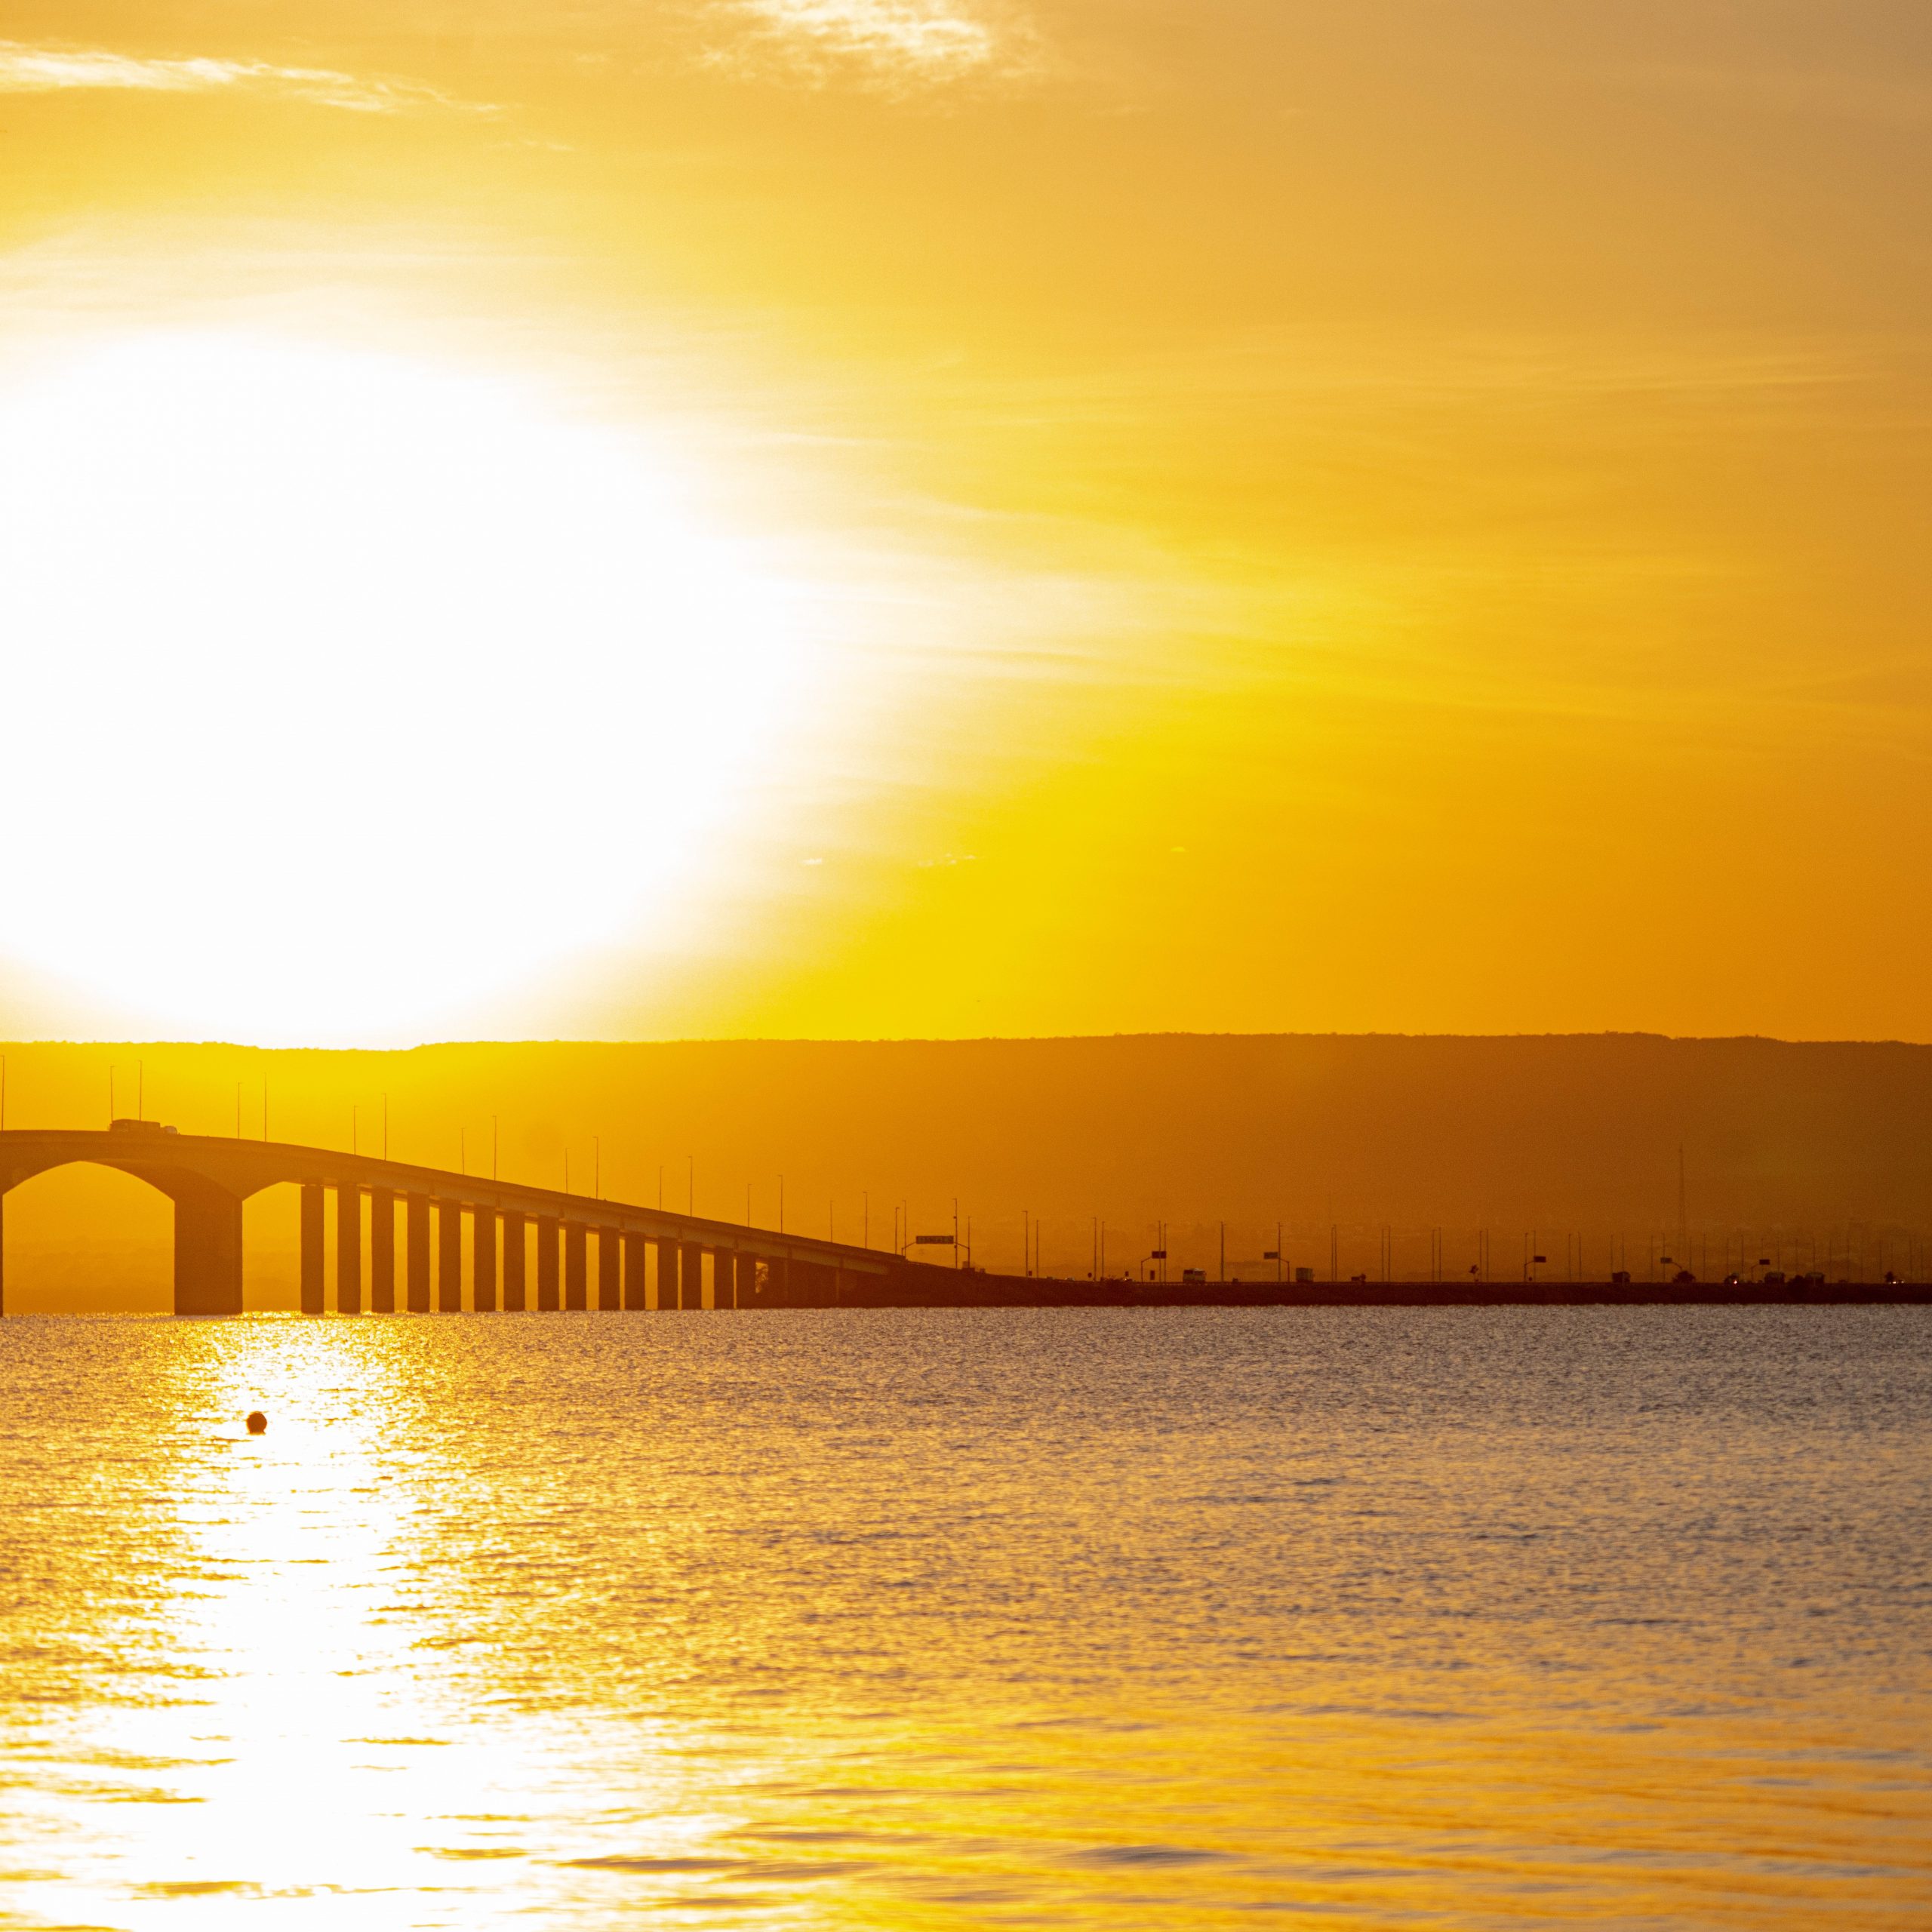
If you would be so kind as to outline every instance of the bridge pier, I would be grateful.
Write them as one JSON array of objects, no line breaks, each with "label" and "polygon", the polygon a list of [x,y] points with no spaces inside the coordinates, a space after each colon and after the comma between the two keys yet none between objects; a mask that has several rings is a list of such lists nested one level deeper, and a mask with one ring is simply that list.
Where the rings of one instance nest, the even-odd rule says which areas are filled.
[{"label": "bridge pier", "polygon": [[395,1196],[392,1189],[371,1189],[370,1194],[371,1211],[371,1237],[370,1305],[373,1312],[392,1315],[395,1309]]},{"label": "bridge pier", "polygon": [[794,1263],[794,1276],[804,1275],[804,1291],[800,1298],[804,1306],[823,1307],[838,1305],[838,1273],[835,1266],[821,1263]]},{"label": "bridge pier", "polygon": [[360,1187],[338,1183],[337,1189],[337,1310],[340,1314],[358,1314],[361,1311],[361,1222]]},{"label": "bridge pier", "polygon": [[525,1216],[514,1211],[506,1211],[503,1216],[503,1303],[506,1312],[523,1312],[526,1309],[527,1264]]},{"label": "bridge pier", "polygon": [[737,1258],[735,1251],[721,1248],[713,1251],[713,1309],[729,1309],[736,1306],[736,1265]]},{"label": "bridge pier", "polygon": [[211,1186],[174,1195],[174,1312],[178,1315],[217,1316],[239,1315],[243,1310],[242,1271],[243,1236],[242,1198]]},{"label": "bridge pier", "polygon": [[617,1230],[605,1226],[598,1230],[598,1306],[600,1311],[617,1311],[622,1307],[620,1237]]},{"label": "bridge pier", "polygon": [[411,1313],[426,1313],[431,1309],[430,1203],[426,1195],[412,1192],[406,1196],[407,1307]]},{"label": "bridge pier", "polygon": [[438,1201],[438,1312],[462,1312],[462,1206],[459,1201],[446,1199]]},{"label": "bridge pier", "polygon": [[646,1310],[649,1308],[648,1270],[648,1242],[642,1235],[627,1232],[623,1238],[623,1308],[631,1311]]},{"label": "bridge pier", "polygon": [[555,1312],[560,1307],[558,1254],[561,1223],[555,1217],[539,1217],[536,1223],[538,1272],[538,1308],[540,1312]]},{"label": "bridge pier", "polygon": [[303,1183],[300,1195],[300,1306],[304,1314],[319,1315],[325,1312],[325,1189],[321,1182]]},{"label": "bridge pier", "polygon": [[587,1229],[582,1222],[573,1220],[564,1223],[565,1251],[565,1306],[567,1310],[583,1311],[587,1308]]},{"label": "bridge pier", "polygon": [[493,1209],[479,1205],[472,1210],[472,1308],[479,1312],[496,1312],[497,1303],[497,1215]]},{"label": "bridge pier", "polygon": [[684,1309],[703,1309],[702,1247],[694,1242],[681,1244],[680,1263],[681,1306]]},{"label": "bridge pier", "polygon": [[660,1237],[654,1240],[657,1274],[656,1308],[660,1311],[676,1309],[679,1305],[678,1275],[678,1250],[675,1243]]}]

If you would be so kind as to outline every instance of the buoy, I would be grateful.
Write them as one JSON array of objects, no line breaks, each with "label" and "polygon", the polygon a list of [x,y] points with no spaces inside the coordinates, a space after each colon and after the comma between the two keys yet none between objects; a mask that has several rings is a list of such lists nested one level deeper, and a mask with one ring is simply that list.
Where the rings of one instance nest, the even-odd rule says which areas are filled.
[{"label": "buoy", "polygon": [[251,1435],[260,1435],[266,1432],[267,1426],[267,1418],[263,1412],[257,1411],[250,1413],[246,1418],[246,1428]]}]

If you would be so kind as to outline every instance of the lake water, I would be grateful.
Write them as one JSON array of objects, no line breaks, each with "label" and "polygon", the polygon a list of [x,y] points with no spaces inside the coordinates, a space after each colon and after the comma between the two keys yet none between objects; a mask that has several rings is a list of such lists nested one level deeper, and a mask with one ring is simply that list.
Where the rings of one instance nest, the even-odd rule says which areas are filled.
[{"label": "lake water", "polygon": [[0,1923],[66,1927],[610,1926],[849,1928],[1326,1927],[1924,1927],[1932,1915],[1932,1309],[760,1312],[334,1320],[9,1319],[0,1325]]}]

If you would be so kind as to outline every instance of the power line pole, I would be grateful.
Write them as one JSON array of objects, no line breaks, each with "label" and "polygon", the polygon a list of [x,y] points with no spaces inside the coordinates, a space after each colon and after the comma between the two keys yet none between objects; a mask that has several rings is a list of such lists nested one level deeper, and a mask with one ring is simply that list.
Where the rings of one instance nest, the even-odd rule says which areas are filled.
[{"label": "power line pole", "polygon": [[1685,1152],[1683,1144],[1679,1144],[1678,1253],[1686,1259],[1681,1265],[1687,1266],[1688,1251]]}]

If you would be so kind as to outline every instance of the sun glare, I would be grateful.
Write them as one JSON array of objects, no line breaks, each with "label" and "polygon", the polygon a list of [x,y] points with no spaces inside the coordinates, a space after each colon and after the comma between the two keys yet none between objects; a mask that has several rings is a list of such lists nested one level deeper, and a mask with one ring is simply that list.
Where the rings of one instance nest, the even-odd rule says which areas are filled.
[{"label": "sun glare", "polygon": [[406,1037],[599,940],[672,919],[743,795],[800,662],[786,589],[748,543],[703,526],[678,469],[640,434],[577,422],[530,383],[266,336],[166,333],[93,344],[0,393],[0,649],[5,675],[0,800],[10,831],[0,905],[0,949],[171,1027],[265,1040]]}]

